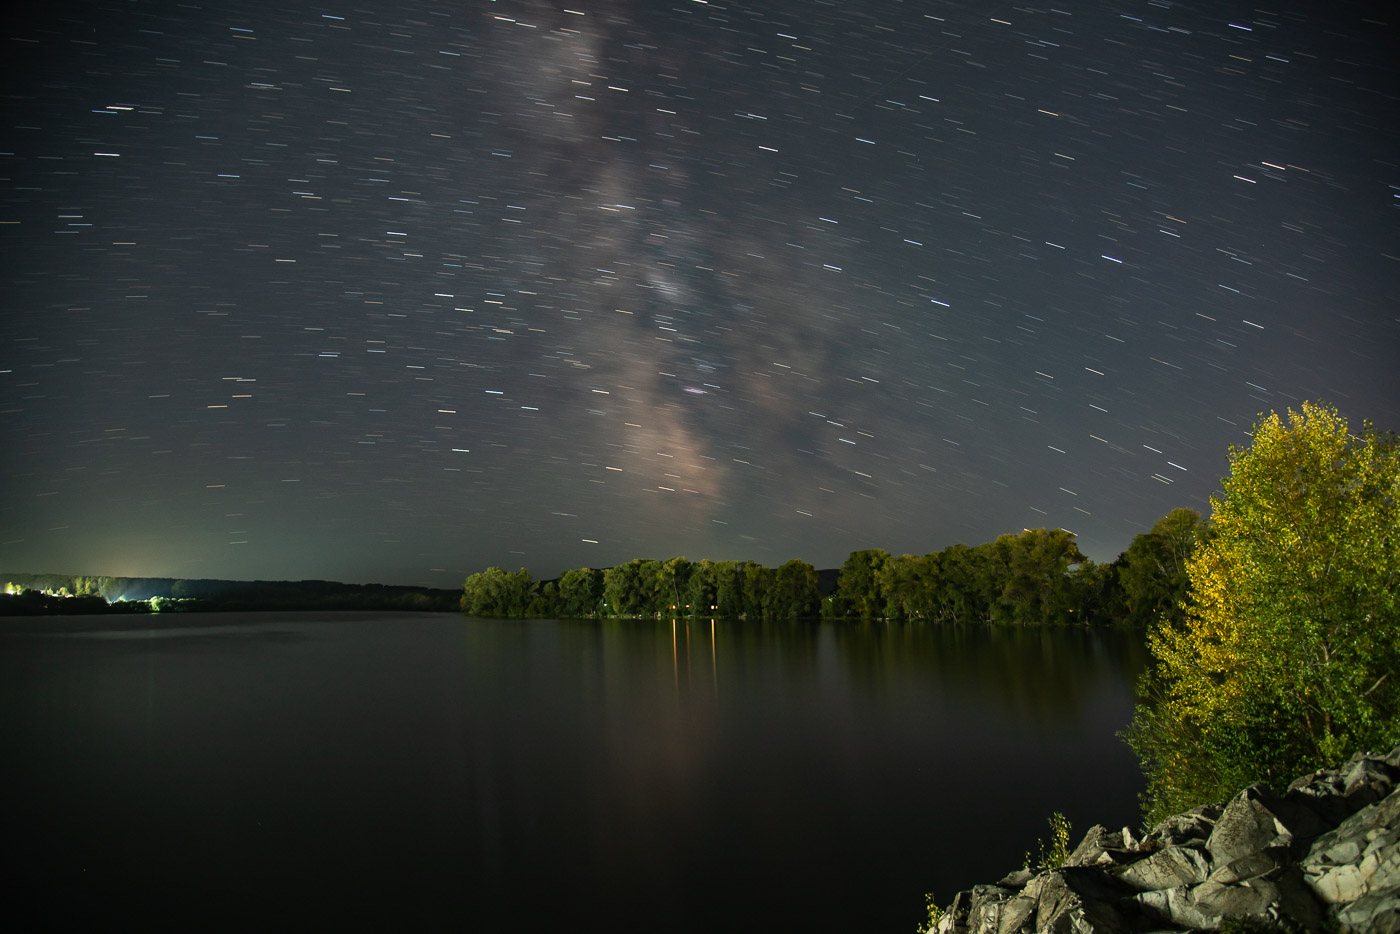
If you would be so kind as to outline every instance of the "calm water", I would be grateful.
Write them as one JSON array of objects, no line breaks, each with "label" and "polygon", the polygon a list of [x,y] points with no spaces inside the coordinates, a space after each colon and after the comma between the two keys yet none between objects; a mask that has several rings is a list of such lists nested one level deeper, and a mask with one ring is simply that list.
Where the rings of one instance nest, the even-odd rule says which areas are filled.
[{"label": "calm water", "polygon": [[929,888],[941,897],[1019,866],[1055,809],[1067,813],[1079,834],[1094,822],[1137,825],[1138,776],[1132,755],[1114,736],[1131,715],[1131,686],[1145,659],[1139,634],[857,625],[465,620],[455,616],[339,614],[219,614],[133,620],[0,620],[0,745],[12,894],[31,901],[55,927],[218,929],[541,930],[554,925],[616,931],[912,931]]}]

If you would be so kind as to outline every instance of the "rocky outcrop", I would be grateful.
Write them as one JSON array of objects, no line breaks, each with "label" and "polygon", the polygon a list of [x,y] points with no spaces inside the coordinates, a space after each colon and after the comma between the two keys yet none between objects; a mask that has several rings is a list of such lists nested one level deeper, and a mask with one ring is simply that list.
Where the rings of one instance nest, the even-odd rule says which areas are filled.
[{"label": "rocky outcrop", "polygon": [[1130,831],[1092,827],[1061,867],[1051,870],[1013,872],[994,885],[981,885],[959,893],[935,929],[942,934],[1102,934],[1124,932],[1213,931],[1230,919],[1246,919],[1282,930],[1400,934],[1400,746],[1385,756],[1358,755],[1341,767],[1298,778],[1281,796],[1260,784],[1249,787],[1225,804],[1203,806],[1165,820],[1139,841]]}]

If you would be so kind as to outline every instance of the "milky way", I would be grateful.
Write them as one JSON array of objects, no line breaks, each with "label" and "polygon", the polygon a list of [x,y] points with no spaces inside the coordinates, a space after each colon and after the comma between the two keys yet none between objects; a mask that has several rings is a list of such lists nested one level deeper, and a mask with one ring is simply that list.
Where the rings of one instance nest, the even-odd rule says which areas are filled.
[{"label": "milky way", "polygon": [[1400,427],[1396,27],[1368,3],[1294,3],[1268,11],[1243,4],[881,2],[381,3],[301,6],[251,0],[211,6],[158,2],[79,5],[10,26],[5,38],[3,356],[0,360],[0,569],[151,576],[372,580],[452,586],[483,566],[528,567],[539,577],[646,556],[838,563],[855,547],[919,553],[1029,527],[1066,527],[1093,558],[1107,561],[1174,506],[1208,510],[1207,499],[1259,413],[1321,398],[1384,428]]}]

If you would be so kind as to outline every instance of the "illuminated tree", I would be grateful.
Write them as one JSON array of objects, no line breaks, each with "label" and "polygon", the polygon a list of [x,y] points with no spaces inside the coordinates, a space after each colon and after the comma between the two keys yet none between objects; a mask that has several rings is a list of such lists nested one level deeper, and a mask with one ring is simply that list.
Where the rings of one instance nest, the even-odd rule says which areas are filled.
[{"label": "illuminated tree", "polygon": [[1157,665],[1143,683],[1144,701],[1126,735],[1147,771],[1149,820],[1229,794],[1254,781],[1281,780],[1337,761],[1363,748],[1390,748],[1400,737],[1400,452],[1393,436],[1380,436],[1368,426],[1356,437],[1334,408],[1305,402],[1300,412],[1269,416],[1256,426],[1250,447],[1230,451],[1230,476],[1222,481],[1224,498],[1212,498],[1211,530],[1187,562],[1189,588],[1183,625],[1159,625],[1149,639]]}]

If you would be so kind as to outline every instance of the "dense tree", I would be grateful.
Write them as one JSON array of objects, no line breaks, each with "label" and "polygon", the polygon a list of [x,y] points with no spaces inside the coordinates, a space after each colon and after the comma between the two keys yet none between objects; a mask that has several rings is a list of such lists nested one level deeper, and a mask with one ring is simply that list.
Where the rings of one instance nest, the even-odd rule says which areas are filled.
[{"label": "dense tree", "polygon": [[540,585],[531,597],[524,615],[535,618],[550,617],[561,615],[558,585],[557,581],[547,581]]},{"label": "dense tree", "polygon": [[[520,596],[502,596],[506,573],[494,568],[473,577],[462,604],[481,616],[490,605],[505,608],[491,615],[670,617],[677,616],[768,619],[809,618],[877,618],[958,622],[990,622],[1022,625],[1104,621],[1127,616],[1120,577],[1167,600],[1170,560],[1178,561],[1194,514],[1183,510],[1168,517],[1134,543],[1136,551],[1111,565],[1098,566],[1081,555],[1071,533],[1058,529],[1028,529],[973,547],[957,544],[932,554],[892,556],[878,548],[852,552],[837,574],[835,591],[827,601],[821,599],[820,574],[808,563],[794,559],[775,569],[750,561],[692,562],[681,556],[666,560],[638,559],[605,570],[575,569]],[[509,585],[519,591],[521,569]]]},{"label": "dense tree", "polygon": [[712,616],[717,610],[717,590],[714,563],[705,559],[692,564],[686,594],[686,600],[690,608],[690,615],[700,617]]},{"label": "dense tree", "polygon": [[1002,598],[1010,572],[1010,540],[1014,536],[1004,535],[995,540],[976,546],[970,551],[971,567],[972,604],[975,608],[979,619],[990,622],[1002,623],[1010,621],[1002,605]]},{"label": "dense tree", "polygon": [[635,559],[629,562],[607,569],[603,574],[604,586],[603,596],[606,615],[618,616],[638,616],[648,614],[651,608],[651,593],[655,572],[652,566],[657,562],[646,559]]},{"label": "dense tree", "polygon": [[590,568],[581,568],[567,571],[559,578],[558,585],[559,603],[558,614],[569,617],[586,617],[596,615],[599,611],[603,598],[603,587],[604,575],[603,571]]},{"label": "dense tree", "polygon": [[919,556],[908,554],[890,558],[879,571],[878,588],[884,598],[883,616],[896,619],[936,619],[938,603],[937,592],[939,584],[939,554]]},{"label": "dense tree", "polygon": [[772,599],[768,615],[773,618],[799,619],[816,617],[820,611],[821,600],[817,570],[810,564],[804,561],[793,559],[783,564],[774,571],[771,587]]},{"label": "dense tree", "polygon": [[469,615],[482,616],[521,617],[526,615],[534,586],[533,580],[527,569],[522,568],[515,572],[507,572],[495,566],[466,578],[461,604],[462,610]]},{"label": "dense tree", "polygon": [[1065,529],[1025,529],[1020,535],[1001,535],[994,544],[1001,589],[995,600],[995,619],[1022,624],[1058,623],[1071,621],[1075,612],[1073,583],[1069,575],[1071,566],[1082,564],[1086,560],[1073,540],[1073,535]]},{"label": "dense tree", "polygon": [[986,621],[988,612],[987,604],[981,592],[979,569],[978,550],[963,544],[955,544],[939,552],[939,580],[935,592],[937,618],[950,622]]},{"label": "dense tree", "polygon": [[990,622],[1020,624],[1068,623],[1102,618],[1105,574],[1096,571],[1079,551],[1071,533],[1062,530],[1029,529],[971,548],[959,544],[929,555],[891,557],[880,551],[854,552],[843,566],[836,593],[828,605],[828,615],[936,620],[950,622]]},{"label": "dense tree", "polygon": [[712,565],[715,585],[715,615],[726,618],[739,618],[747,615],[748,609],[745,598],[745,566],[750,562],[734,561],[721,561]]},{"label": "dense tree", "polygon": [[1400,739],[1400,534],[1400,451],[1393,436],[1380,436],[1368,427],[1357,437],[1334,408],[1306,403],[1300,412],[1268,416],[1255,427],[1250,447],[1230,450],[1230,476],[1222,481],[1223,497],[1212,499],[1210,533],[1187,561],[1189,589],[1183,625],[1158,625],[1149,641],[1157,663],[1142,687],[1143,700],[1126,735],[1148,772],[1148,819],[1228,794],[1255,780],[1280,780],[1336,761],[1361,748],[1388,748]]},{"label": "dense tree", "polygon": [[890,558],[889,552],[879,549],[865,549],[851,552],[840,571],[835,592],[826,605],[827,614],[835,618],[880,618],[884,616],[886,600],[881,584],[882,573]]},{"label": "dense tree", "polygon": [[1188,589],[1187,562],[1205,529],[1200,514],[1193,510],[1181,508],[1172,511],[1156,523],[1149,532],[1137,535],[1121,557],[1117,571],[1127,607],[1126,621],[1144,626],[1155,622],[1166,613],[1175,626],[1183,619],[1183,605]]},{"label": "dense tree", "polygon": [[754,562],[746,562],[744,566],[743,611],[746,616],[757,618],[772,618],[777,615],[775,611],[776,601],[776,570]]},{"label": "dense tree", "polygon": [[1125,595],[1119,579],[1121,554],[1120,559],[1108,564],[1100,564],[1087,559],[1070,574],[1070,586],[1074,608],[1073,615],[1078,622],[1102,624],[1124,622],[1128,613]]},{"label": "dense tree", "polygon": [[656,569],[653,587],[653,602],[660,615],[670,617],[689,615],[687,594],[693,565],[686,557],[675,557],[660,563]]}]

